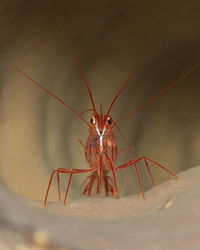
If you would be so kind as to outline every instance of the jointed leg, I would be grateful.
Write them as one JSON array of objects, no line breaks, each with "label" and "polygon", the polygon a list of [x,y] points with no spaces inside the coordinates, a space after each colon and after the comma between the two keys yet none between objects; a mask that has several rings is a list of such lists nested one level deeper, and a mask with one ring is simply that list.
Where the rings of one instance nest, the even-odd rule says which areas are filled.
[{"label": "jointed leg", "polygon": [[84,191],[83,192],[83,196],[84,194],[85,196],[88,191],[88,196],[90,196],[91,195],[92,187],[96,178],[96,176],[94,175],[90,175],[88,179],[88,176],[85,181],[82,183],[85,184],[85,183],[89,178],[90,180],[85,187]]},{"label": "jointed leg", "polygon": [[99,177],[98,179],[97,177],[97,186],[96,193],[99,194],[100,192]]},{"label": "jointed leg", "polygon": [[61,198],[60,195],[60,184],[59,173],[70,173],[70,178],[68,184],[68,186],[65,197],[65,203],[66,201],[66,200],[68,192],[72,177],[73,174],[78,173],[89,173],[94,171],[95,169],[96,168],[86,169],[67,169],[59,168],[57,169],[52,172],[48,186],[45,197],[44,206],[46,206],[46,202],[47,202],[48,195],[52,181],[54,174],[57,173],[58,186],[59,198],[59,199]]},{"label": "jointed leg", "polygon": [[64,201],[64,205],[66,205],[66,201],[69,189],[71,182],[73,171],[70,173],[70,178],[69,179],[67,188]]},{"label": "jointed leg", "polygon": [[116,182],[115,169],[112,162],[110,158],[106,155],[107,160],[109,161],[109,165],[113,174],[114,185],[115,189],[113,192],[113,195],[116,196],[117,194],[117,186]]},{"label": "jointed leg", "polygon": [[88,196],[92,195],[91,194],[92,189],[95,179],[94,175],[91,180],[90,184],[88,188]]},{"label": "jointed leg", "polygon": [[126,168],[134,164],[135,163],[139,162],[140,160],[149,161],[153,163],[161,168],[166,171],[177,179],[179,177],[177,176],[172,172],[163,166],[147,157],[141,157],[135,160],[131,160],[126,163],[121,165],[121,166],[115,168],[115,170],[117,170],[121,169]]},{"label": "jointed leg", "polygon": [[106,175],[104,175],[104,182],[106,194],[107,197],[109,194],[109,190],[112,194],[112,196],[114,192],[113,185],[111,185],[109,181],[110,179],[113,184],[113,181],[110,176]]},{"label": "jointed leg", "polygon": [[99,164],[100,166],[97,171],[98,173],[98,180],[99,190],[101,190],[101,179],[102,175],[101,177],[102,171],[102,157],[100,154],[99,160]]},{"label": "jointed leg", "polygon": [[147,157],[141,157],[135,160],[131,160],[124,164],[120,166],[115,168],[115,170],[117,170],[129,167],[133,165],[134,165],[138,179],[140,186],[143,197],[145,200],[144,192],[143,190],[141,181],[138,169],[136,164],[140,161],[143,160],[144,160],[146,166],[152,182],[152,185],[154,185],[153,177],[152,176],[149,168],[148,161],[155,164],[156,165],[166,171],[170,174],[176,178],[178,178],[175,174],[163,166]]},{"label": "jointed leg", "polygon": [[90,176],[86,177],[86,179],[82,182],[81,187],[81,189],[90,178],[91,180],[92,175],[88,175]]},{"label": "jointed leg", "polygon": [[[134,149],[131,147],[126,147],[121,149],[117,152],[117,156],[119,156],[120,153],[124,151],[129,150],[131,153],[132,155],[134,153]],[[130,149],[131,149],[131,150],[130,151]]]},{"label": "jointed leg", "polygon": [[141,181],[140,175],[136,164],[135,162],[133,163],[135,168],[139,183],[143,198],[145,201],[145,197],[142,184]]},{"label": "jointed leg", "polygon": [[110,195],[108,193],[109,191],[108,186],[108,182],[106,178],[108,176],[104,176],[104,182],[106,195],[106,196]]},{"label": "jointed leg", "polygon": [[59,201],[61,201],[61,197],[60,188],[60,182],[59,173],[57,173],[57,177],[58,189]]},{"label": "jointed leg", "polygon": [[142,157],[138,159],[137,159],[136,163],[137,162],[141,160],[146,160],[151,162],[158,166],[173,176],[177,179],[179,177],[172,172],[163,166],[158,163],[147,157]]},{"label": "jointed leg", "polygon": [[145,164],[146,166],[151,179],[152,185],[153,186],[155,186],[155,184],[151,173],[150,170],[147,160],[145,158],[144,162],[145,160]]},{"label": "jointed leg", "polygon": [[[54,170],[51,175],[50,179],[46,193],[45,197],[44,206],[46,206],[46,203],[49,191],[52,181],[54,174],[57,173],[58,175],[56,176],[60,175],[58,174],[62,172],[58,170]],[[60,185],[58,183],[58,185],[60,189]]]}]

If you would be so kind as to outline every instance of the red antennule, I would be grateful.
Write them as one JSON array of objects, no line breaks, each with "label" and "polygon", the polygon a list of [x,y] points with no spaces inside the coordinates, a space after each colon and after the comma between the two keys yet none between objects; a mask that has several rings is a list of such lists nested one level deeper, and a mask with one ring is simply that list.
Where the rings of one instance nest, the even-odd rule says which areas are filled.
[{"label": "red antennule", "polygon": [[64,37],[64,38],[71,50],[76,62],[81,74],[86,86],[88,90],[91,101],[93,106],[94,112],[96,112],[96,108],[95,105],[91,92],[89,85],[83,70],[81,66],[77,56],[69,38],[68,37],[60,20],[59,19],[57,14],[55,10],[50,1],[51,0],[48,0],[48,3],[54,15],[59,28]]}]

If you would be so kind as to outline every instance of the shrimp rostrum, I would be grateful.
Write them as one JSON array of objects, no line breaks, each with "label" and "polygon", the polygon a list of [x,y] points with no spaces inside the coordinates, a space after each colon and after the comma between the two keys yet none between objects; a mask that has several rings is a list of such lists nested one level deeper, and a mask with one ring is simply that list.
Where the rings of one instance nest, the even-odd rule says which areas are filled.
[{"label": "shrimp rostrum", "polygon": [[159,167],[167,172],[175,178],[178,178],[175,174],[159,163],[145,156],[135,159],[130,160],[119,166],[116,166],[116,161],[120,151],[118,148],[116,140],[114,135],[114,131],[117,130],[121,136],[125,144],[127,149],[132,150],[119,127],[120,123],[133,115],[137,112],[144,108],[178,83],[184,79],[192,72],[197,69],[200,65],[198,64],[182,75],[142,105],[116,122],[110,114],[113,106],[117,99],[121,94],[127,85],[142,66],[151,56],[161,44],[162,40],[157,43],[131,74],[128,79],[117,93],[109,107],[107,113],[103,114],[102,109],[102,105],[100,105],[100,110],[98,113],[97,111],[89,85],[85,75],[70,41],[66,34],[62,25],[51,3],[48,1],[56,20],[63,36],[70,48],[75,59],[90,97],[92,108],[85,111],[92,111],[92,115],[88,121],[83,117],[83,113],[80,114],[69,105],[49,90],[26,74],[20,69],[8,60],[4,55],[0,54],[0,57],[16,71],[36,85],[66,107],[84,123],[88,126],[88,131],[89,133],[85,145],[80,139],[79,141],[83,147],[85,153],[85,157],[89,165],[89,169],[79,169],[75,168],[71,169],[60,168],[53,170],[50,179],[46,193],[44,202],[44,206],[46,206],[49,192],[52,182],[54,176],[57,175],[59,201],[61,200],[60,183],[60,174],[68,174],[69,176],[67,188],[64,199],[64,204],[66,204],[69,189],[73,175],[81,173],[87,173],[89,174],[81,186],[84,186],[83,191],[83,195],[91,195],[92,189],[95,185],[96,192],[99,193],[103,187],[107,196],[110,194],[116,196],[118,191],[117,188],[116,171],[130,167],[134,168],[136,173],[143,198],[145,201],[145,196],[139,171],[138,170],[138,163],[142,161],[148,172],[153,186],[154,186],[154,181],[150,169],[150,164]]}]

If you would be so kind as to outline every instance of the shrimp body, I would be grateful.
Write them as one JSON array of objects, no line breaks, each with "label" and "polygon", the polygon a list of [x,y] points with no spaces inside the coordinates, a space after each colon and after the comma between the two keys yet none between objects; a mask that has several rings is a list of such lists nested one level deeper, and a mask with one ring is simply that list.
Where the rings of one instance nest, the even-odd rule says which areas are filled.
[{"label": "shrimp body", "polygon": [[89,129],[89,134],[86,142],[85,149],[85,156],[88,163],[91,169],[95,169],[95,171],[90,175],[89,180],[82,194],[91,194],[92,187],[95,181],[97,184],[97,193],[99,193],[101,189],[101,184],[103,179],[105,190],[108,196],[109,192],[114,193],[113,181],[108,175],[108,171],[112,171],[113,166],[117,158],[118,152],[117,144],[113,133],[112,124],[112,117],[102,114],[102,108],[100,108],[100,112],[93,115],[90,119],[90,123],[91,125]]}]

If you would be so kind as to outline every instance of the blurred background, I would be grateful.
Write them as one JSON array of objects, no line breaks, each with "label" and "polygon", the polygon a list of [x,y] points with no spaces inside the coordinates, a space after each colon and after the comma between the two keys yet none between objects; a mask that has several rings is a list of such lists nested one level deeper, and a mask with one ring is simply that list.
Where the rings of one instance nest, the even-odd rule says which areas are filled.
[{"label": "blurred background", "polygon": [[[105,113],[117,92],[139,63],[159,40],[164,38],[162,44],[148,61],[129,83],[123,93],[113,107],[111,115],[116,121],[143,104],[167,86],[189,70],[200,61],[200,19],[199,14],[200,2],[196,0],[160,1],[156,0],[146,1],[142,0],[138,1],[133,0],[117,1],[110,0],[96,1],[51,1],[76,52],[87,78],[98,110],[101,103]],[[37,200],[43,200],[52,169],[60,168],[88,168],[83,149],[77,141],[78,137],[85,142],[88,134],[88,128],[66,108],[11,68],[4,61],[0,61],[0,184],[6,188],[25,198]],[[35,80],[39,82],[79,112],[91,107],[89,96],[80,73],[71,52],[62,35],[56,23],[47,1],[1,0],[0,7],[0,51],[13,63]],[[185,79],[147,107],[121,123],[120,127],[130,145],[134,148],[135,158],[145,155],[158,162],[176,173],[200,164],[199,148],[200,144],[200,118],[199,114],[200,100],[200,70],[198,69]],[[134,169],[129,168],[128,172],[126,189],[124,195],[134,194],[139,192],[138,184]],[[69,198],[81,198],[81,183],[87,175],[78,175],[73,177]],[[157,167],[152,166],[152,173],[157,184],[171,177]],[[150,188],[150,180],[144,165],[140,164],[140,168],[145,189]],[[125,171],[121,171],[117,176],[120,194],[123,188]],[[124,151],[116,165],[131,160],[132,156]],[[49,200],[57,200],[57,190],[55,181],[51,189]],[[124,144],[116,130],[116,136],[119,148],[123,148]],[[67,176],[62,177],[62,187],[66,188]],[[89,119],[89,114],[85,114],[85,118]]]}]

